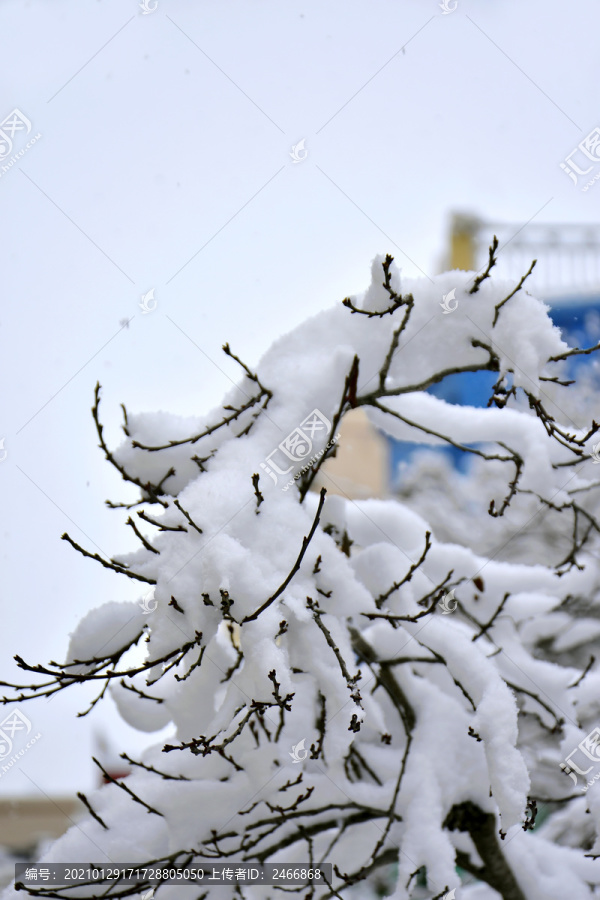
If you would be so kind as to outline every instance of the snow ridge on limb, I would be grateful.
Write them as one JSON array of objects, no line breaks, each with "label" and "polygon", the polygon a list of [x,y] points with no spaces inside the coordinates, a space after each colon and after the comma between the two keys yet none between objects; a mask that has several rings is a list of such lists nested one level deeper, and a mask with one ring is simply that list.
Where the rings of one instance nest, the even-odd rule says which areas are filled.
[{"label": "snow ridge on limb", "polygon": [[[566,621],[588,621],[597,603],[599,567],[592,555],[600,531],[593,506],[594,486],[578,469],[576,484],[593,499],[586,503],[568,489],[573,467],[587,461],[596,423],[583,427],[552,414],[547,391],[561,388],[560,365],[569,352],[542,305],[516,285],[493,281],[494,246],[485,273],[445,273],[432,283],[402,281],[391,256],[375,258],[368,291],[314,317],[276,342],[253,373],[225,344],[224,351],[242,367],[243,378],[217,411],[185,420],[163,413],[124,416],[125,442],[113,452],[104,442],[97,385],[92,415],[105,458],[141,492],[139,502],[126,505],[126,522],[141,542],[138,551],[107,560],[66,538],[73,548],[114,573],[145,584],[129,605],[109,602],[88,615],[73,634],[66,661],[42,666],[16,660],[38,682],[13,685],[2,703],[20,702],[86,682],[99,684],[93,707],[109,688],[124,719],[143,732],[173,726],[169,741],[148,748],[124,783],[112,782],[86,798],[87,817],[49,849],[44,861],[88,862],[98,852],[115,861],[176,866],[211,861],[334,864],[332,884],[314,883],[308,895],[319,899],[374,891],[383,880],[397,898],[417,896],[422,882],[438,897],[458,886],[457,864],[503,900],[535,900],[520,849],[531,845],[535,867],[543,865],[548,841],[530,833],[542,802],[550,816],[570,800],[559,764],[570,734],[581,736],[600,712],[595,665],[573,653],[564,665],[557,641]],[[565,514],[575,521],[571,544],[558,565],[498,562],[436,537],[436,528],[396,500],[352,501],[314,491],[347,411],[360,407],[395,437],[458,446],[482,465],[500,466],[504,481],[486,503],[497,528],[525,494],[552,516]],[[487,410],[458,408],[425,393],[457,372],[493,371],[498,375]],[[593,881],[583,845],[561,856],[568,868],[560,884],[574,896]],[[203,885],[210,897],[272,897],[271,886]],[[164,885],[160,897],[198,897],[198,886]],[[453,316],[439,313],[440,297],[454,290]],[[27,893],[66,898],[68,893],[38,885]],[[110,896],[129,897],[133,889],[114,885]],[[99,885],[79,889],[81,897],[98,896]],[[591,798],[592,820],[598,825],[600,805]],[[584,640],[574,627],[569,652]],[[545,900],[559,896],[550,883]]]}]

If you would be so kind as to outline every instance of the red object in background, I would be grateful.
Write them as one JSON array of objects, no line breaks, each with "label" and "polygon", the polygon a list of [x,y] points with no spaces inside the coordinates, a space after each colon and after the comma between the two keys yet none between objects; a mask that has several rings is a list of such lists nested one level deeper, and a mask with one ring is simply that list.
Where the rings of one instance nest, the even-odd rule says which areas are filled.
[{"label": "red object in background", "polygon": [[[118,752],[105,734],[95,729],[93,737],[94,756],[101,764],[110,777],[115,780],[120,780],[125,778],[130,774],[131,770],[127,764],[120,756]],[[104,775],[101,770],[95,767],[98,774],[98,786],[111,783],[111,780]]]},{"label": "red object in background", "polygon": [[[125,778],[130,773],[129,769],[120,771],[112,770],[107,767],[105,767],[107,771],[111,778],[116,780]],[[111,783],[111,780],[102,774],[101,777],[101,783],[106,784]]]}]

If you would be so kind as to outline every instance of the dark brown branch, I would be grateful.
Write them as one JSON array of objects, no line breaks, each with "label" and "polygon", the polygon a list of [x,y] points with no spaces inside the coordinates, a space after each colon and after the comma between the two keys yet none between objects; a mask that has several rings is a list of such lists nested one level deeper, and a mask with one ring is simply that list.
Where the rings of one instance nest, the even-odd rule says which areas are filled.
[{"label": "dark brown branch", "polygon": [[538,260],[534,259],[531,264],[529,269],[525,275],[523,275],[517,286],[514,289],[505,299],[495,306],[495,312],[492,327],[496,326],[500,310],[522,287],[525,281],[532,272]]},{"label": "dark brown branch", "polygon": [[266,710],[275,706],[290,711],[290,704],[294,694],[290,694],[283,697],[276,698],[274,702],[268,702],[252,700],[249,709],[243,706],[235,713],[233,719],[246,708],[245,712],[232,734],[223,738],[220,743],[215,744],[218,734],[208,737],[204,735],[176,745],[166,744],[162,747],[162,752],[170,752],[174,750],[190,750],[192,754],[205,756],[213,752],[217,752],[231,763],[238,771],[242,771],[242,767],[237,764],[233,759],[225,754],[225,748],[239,736],[250,721],[254,716],[262,724],[262,719]]},{"label": "dark brown branch", "polygon": [[[592,531],[600,535],[600,523],[589,512],[574,501],[558,506],[534,491],[523,489],[521,493],[531,494],[549,509],[559,512],[569,509],[573,514],[572,545],[570,550],[562,561],[555,565],[556,573],[561,576],[574,567],[582,571],[584,567],[577,559],[577,555],[585,546]],[[586,519],[587,527],[582,537],[579,536],[580,519]],[[570,495],[582,489],[575,489],[568,492]]]},{"label": "dark brown branch", "polygon": [[398,582],[394,582],[390,588],[384,593],[378,596],[375,600],[376,607],[380,610],[386,599],[393,593],[406,583],[410,582],[414,573],[422,566],[431,547],[431,533],[426,530],[425,539],[425,547],[419,560],[411,566],[407,574]]},{"label": "dark brown branch", "polygon": [[[19,702],[41,696],[49,696],[74,684],[100,680],[105,681],[101,694],[94,701],[86,713],[78,713],[79,716],[85,715],[103,695],[111,679],[129,677],[152,669],[156,666],[173,660],[152,683],[156,683],[173,665],[177,665],[184,658],[188,651],[198,644],[202,634],[196,631],[196,640],[189,642],[157,659],[149,660],[137,667],[121,671],[110,669],[101,671],[111,664],[115,665],[128,649],[137,643],[144,632],[143,628],[128,644],[107,657],[78,660],[60,666],[53,662],[49,664],[56,667],[57,671],[38,664],[34,666],[26,663],[19,655],[15,655],[18,666],[27,671],[51,676],[54,680],[37,685],[17,685],[0,681],[0,685],[10,687],[16,690],[28,690],[33,693],[26,695],[22,694],[15,698],[0,698],[1,703]],[[80,666],[91,667],[91,671],[76,674],[65,671],[66,669]]]},{"label": "dark brown branch", "polygon": [[93,762],[98,766],[107,780],[122,789],[136,802],[145,807],[148,811],[161,817],[164,817],[163,814],[148,804],[140,798],[129,788],[121,782],[112,777],[95,757],[92,757]]},{"label": "dark brown branch", "polygon": [[583,448],[588,439],[595,434],[600,429],[600,425],[594,421],[586,434],[579,438],[575,434],[567,432],[556,424],[555,419],[546,410],[541,401],[527,391],[523,391],[529,400],[530,407],[535,411],[537,416],[543,424],[548,436],[554,438],[559,443],[580,457],[583,457]]},{"label": "dark brown branch", "polygon": [[581,674],[576,681],[572,684],[567,687],[572,688],[576,687],[580,684],[591,669],[595,661],[595,656],[591,655],[589,660],[585,668]]},{"label": "dark brown branch", "polygon": [[489,249],[489,256],[487,266],[484,272],[477,276],[471,288],[468,293],[471,294],[478,292],[481,283],[490,276],[491,269],[496,265],[497,259],[494,254],[498,248],[498,239],[494,234],[492,243]]},{"label": "dark brown branch", "polygon": [[399,665],[409,663],[421,663],[438,664],[443,662],[441,659],[424,657],[393,657],[378,660],[382,664],[387,664],[391,666]]},{"label": "dark brown branch", "polygon": [[181,614],[185,614],[185,610],[180,606],[176,599],[172,594],[168,605],[171,606],[177,611]]},{"label": "dark brown branch", "polygon": [[313,619],[323,634],[328,645],[334,654],[346,683],[351,698],[358,708],[362,709],[362,700],[359,689],[357,687],[357,683],[362,677],[359,669],[356,675],[351,676],[349,672],[345,661],[330,632],[324,624],[322,620],[323,611],[319,607],[317,602],[307,596],[307,606],[313,613]]},{"label": "dark brown branch", "polygon": [[381,780],[368,764],[362,755],[358,750],[354,744],[350,746],[350,754],[357,759],[359,766],[363,768],[377,784],[381,786],[383,783]]},{"label": "dark brown branch", "polygon": [[393,334],[389,349],[379,374],[379,391],[385,391],[385,385],[393,357],[398,347],[400,337],[407,325],[414,306],[414,302],[412,295],[408,295],[408,303],[404,317],[401,323]]},{"label": "dark brown branch", "polygon": [[330,449],[345,410],[348,406],[355,408],[357,401],[357,388],[359,368],[359,358],[356,354],[353,359],[349,373],[346,377],[339,405],[332,422],[327,444],[327,450],[300,480],[299,488],[300,494],[300,503],[303,501],[321,467],[328,458],[335,453],[337,447]]},{"label": "dark brown branch", "polygon": [[259,491],[259,473],[252,474],[252,483],[257,501],[256,513],[258,514],[260,505],[264,502],[264,498],[263,494]]},{"label": "dark brown branch", "polygon": [[154,697],[145,693],[137,688],[133,685],[127,684],[124,679],[121,679],[120,684],[125,690],[128,690],[134,693],[141,698],[150,700],[160,704],[164,702],[163,698]]},{"label": "dark brown branch", "polygon": [[[583,564],[579,563],[577,559],[577,555],[585,546],[593,529],[600,534],[600,527],[595,519],[584,510],[573,502],[570,506],[573,512],[573,522],[572,545],[571,549],[562,561],[555,566],[558,576],[561,576],[574,567],[580,570],[584,569]],[[580,517],[586,518],[588,522],[587,527],[581,537],[579,537],[579,521]]]},{"label": "dark brown branch", "polygon": [[266,600],[264,604],[253,613],[245,617],[240,624],[242,625],[249,621],[253,621],[281,595],[299,569],[307,549],[314,535],[320,520],[320,518],[326,495],[326,489],[321,487],[319,503],[317,510],[312,526],[308,535],[303,538],[302,546],[299,554],[293,567],[285,580],[275,592]]},{"label": "dark brown branch", "polygon": [[[301,826],[301,830],[293,832],[267,848],[252,855],[247,855],[244,859],[254,859],[262,863],[279,851],[298,842],[302,838],[316,835],[328,830],[340,828],[339,816],[334,816],[328,819]],[[344,820],[342,828],[360,824],[385,816],[386,812],[364,808],[348,816]],[[297,814],[293,813],[285,817],[290,819]],[[398,814],[396,821],[402,820]],[[315,810],[310,810],[311,814],[315,814]],[[306,815],[306,811],[299,815]],[[286,820],[282,818],[282,824]],[[247,846],[252,847],[252,843]]]},{"label": "dark brown branch", "polygon": [[575,380],[562,380],[557,376],[552,377],[546,376],[539,376],[539,381],[550,382],[555,383],[561,386],[569,386],[576,383]]},{"label": "dark brown branch", "polygon": [[326,699],[319,689],[318,695],[320,704],[320,713],[316,720],[315,725],[319,735],[316,746],[311,743],[311,759],[317,759],[322,758],[326,763],[323,745],[325,737],[327,720],[326,709]]},{"label": "dark brown branch", "polygon": [[499,509],[496,509],[494,498],[490,502],[488,513],[494,517],[501,517],[510,504],[518,489],[518,483],[523,470],[524,462],[521,456],[514,451],[512,451],[502,442],[497,443],[512,453],[512,461],[515,466],[515,473],[514,478],[508,483],[509,491],[502,503]]},{"label": "dark brown branch", "polygon": [[123,413],[124,423],[121,427],[126,436],[130,437],[128,418],[127,411],[125,405],[122,403],[120,403]]},{"label": "dark brown branch", "polygon": [[155,554],[159,554],[159,551],[154,548],[141,533],[134,522],[130,516],[125,523],[131,526],[133,530],[136,535],[140,540],[145,548],[151,552]]},{"label": "dark brown branch", "polygon": [[[107,446],[103,436],[103,426],[100,422],[99,417],[99,411],[100,393],[101,387],[98,381],[95,387],[94,404],[92,408],[92,414],[95,424],[101,448],[105,452],[105,457],[121,475],[123,479],[138,486],[147,497],[142,496],[142,502],[158,503],[166,508],[167,504],[161,499],[159,495],[164,494],[162,487],[167,478],[176,473],[173,468],[170,469],[158,485],[154,485],[150,482],[145,483],[135,476],[129,474],[124,467],[115,458]],[[109,506],[114,507],[114,505],[107,502]]]},{"label": "dark brown branch", "polygon": [[425,605],[428,600],[432,599],[431,604],[421,612],[414,615],[397,615],[389,613],[362,613],[360,614],[370,620],[379,619],[383,619],[388,621],[393,624],[402,621],[415,622],[434,611],[437,605],[444,595],[447,587],[456,587],[466,579],[462,578],[453,583],[449,582],[454,570],[450,570],[443,581],[434,587],[432,591],[427,594],[417,602],[421,605]]},{"label": "dark brown branch", "polygon": [[202,663],[202,658],[206,649],[206,644],[204,647],[200,647],[200,653],[198,654],[198,658],[195,663],[192,664],[184,675],[178,675],[176,671],[175,675],[175,681],[184,681],[189,678],[193,671],[199,667]]},{"label": "dark brown branch", "polygon": [[476,712],[476,706],[472,698],[464,686],[455,676],[448,666],[447,661],[443,656],[435,651],[431,650],[431,651],[446,667],[450,676],[455,684],[469,703],[474,711]]},{"label": "dark brown branch", "polygon": [[351,369],[346,381],[343,399],[343,403],[348,405],[352,408],[356,408],[357,402],[357,394],[359,370],[359,357],[355,354],[352,364]]},{"label": "dark brown branch", "polygon": [[252,372],[249,368],[236,354],[232,352],[228,343],[225,343],[222,347],[223,351],[232,359],[237,362],[244,371],[248,378],[256,384],[259,389],[270,397],[272,396],[272,393],[267,389],[262,386],[257,374]]},{"label": "dark brown branch", "polygon": [[154,767],[132,759],[125,753],[121,753],[120,757],[125,760],[130,764],[134,766],[139,767],[145,770],[159,775],[163,780],[172,780],[188,781],[192,780],[183,775],[171,775],[158,770]]},{"label": "dark brown branch", "polygon": [[552,733],[561,732],[565,721],[562,717],[559,718],[552,708],[535,693],[511,682],[505,681],[508,687],[517,692],[525,694],[533,699],[552,716],[555,721],[555,725],[551,730]]},{"label": "dark brown branch", "polygon": [[386,397],[398,396],[409,393],[424,391],[428,388],[443,381],[450,376],[463,373],[485,371],[499,371],[500,362],[499,358],[492,348],[478,339],[472,337],[471,341],[472,347],[478,347],[485,350],[489,355],[488,361],[484,363],[475,363],[463,366],[456,366],[436,372],[421,382],[401,386],[393,388],[386,388],[382,389],[379,387],[370,393],[357,398],[358,406],[369,405],[375,405],[373,401]]},{"label": "dark brown branch", "polygon": [[181,505],[178,500],[179,499],[174,499],[173,503],[185,517],[190,525],[200,534],[203,533],[202,529],[194,522],[189,514]]},{"label": "dark brown branch", "polygon": [[520,475],[523,464],[521,457],[501,442],[496,442],[507,450],[512,456],[502,456],[498,454],[487,454],[480,450],[459,443],[453,440],[448,436],[406,418],[396,411],[385,407],[375,399],[371,405],[392,416],[402,421],[406,424],[429,435],[435,436],[462,451],[476,455],[486,460],[497,460],[505,462],[511,462],[515,465],[516,471],[515,477],[509,485],[509,493],[503,502],[500,511],[495,511],[494,500],[489,509],[494,510],[491,514],[495,516],[502,515],[516,491],[517,482]]},{"label": "dark brown branch", "polygon": [[82,802],[86,807],[94,819],[106,830],[108,830],[108,827],[99,815],[95,811],[92,807],[85,794],[81,792],[77,792],[77,796]]},{"label": "dark brown branch", "polygon": [[402,689],[396,680],[387,662],[380,661],[374,649],[356,628],[350,625],[349,630],[353,648],[359,659],[365,661],[371,669],[375,665],[379,665],[379,672],[376,676],[378,682],[384,689],[399,713],[403,723],[408,738],[416,723],[415,712]]},{"label": "dark brown branch", "polygon": [[98,554],[92,554],[85,550],[72,540],[66,531],[60,538],[66,540],[77,550],[85,556],[100,562],[103,567],[110,569],[120,574],[124,574],[131,578],[151,584],[157,584],[156,580],[140,575],[114,563],[106,561]]},{"label": "dark brown branch", "polygon": [[187,530],[184,526],[180,525],[174,526],[164,524],[159,522],[155,520],[149,516],[142,510],[138,510],[137,514],[140,518],[156,527],[161,531],[172,531],[187,532]]},{"label": "dark brown branch", "polygon": [[396,293],[391,287],[391,281],[390,268],[393,258],[391,255],[387,254],[382,265],[384,272],[384,281],[382,284],[390,296],[392,303],[388,308],[380,312],[375,312],[357,308],[352,302],[351,298],[347,297],[342,301],[343,305],[351,310],[352,314],[357,313],[371,318],[376,317],[381,318],[386,315],[391,315],[400,307],[414,304],[414,299],[410,293],[404,297]]},{"label": "dark brown branch", "polygon": [[520,888],[506,860],[496,837],[496,821],[493,813],[485,813],[477,805],[469,800],[452,807],[444,823],[444,827],[451,831],[460,830],[469,834],[483,863],[483,867],[477,870],[477,876],[497,891],[504,900],[527,900]]},{"label": "dark brown branch", "polygon": [[[155,452],[186,444],[195,444],[202,438],[208,436],[223,427],[238,419],[244,413],[265,398],[261,411],[265,409],[273,395],[271,391],[262,385],[257,374],[252,372],[230,349],[227,343],[223,347],[224,352],[242,366],[248,378],[256,384],[259,389],[259,393],[248,398],[247,402],[236,408],[229,406],[224,408],[227,412],[231,411],[230,415],[224,416],[221,421],[188,438],[171,440],[166,444],[154,446],[144,445],[137,441],[132,441],[132,446],[150,452]],[[248,427],[241,434],[247,433]],[[238,389],[244,393],[241,387]]]},{"label": "dark brown branch", "polygon": [[600,349],[600,342],[596,345],[585,349],[575,348],[571,349],[563,354],[555,356],[549,358],[548,362],[555,361],[560,361],[576,355],[588,355]]},{"label": "dark brown branch", "polygon": [[[237,657],[235,661],[227,671],[224,676],[220,681],[220,683],[224,683],[230,679],[242,663],[244,656],[242,651],[239,647],[235,638],[234,627],[233,623],[229,622],[228,621],[227,626],[232,647],[236,650]],[[281,625],[280,630],[281,632]]]},{"label": "dark brown branch", "polygon": [[[595,488],[600,487],[600,481],[598,482],[592,482],[582,487],[574,488],[567,491],[569,495],[595,489]],[[576,460],[575,463],[578,464],[581,460]]]},{"label": "dark brown branch", "polygon": [[[414,710],[388,667],[380,664],[380,669],[377,679],[387,692],[400,714],[406,732],[406,743],[394,791],[386,816],[386,825],[371,854],[370,863],[374,862],[385,843],[392,825],[397,818],[396,805],[406,767],[412,741],[412,734],[416,721]],[[357,630],[351,627],[350,631],[353,647],[358,656],[366,661],[370,668],[376,661],[376,655],[374,650]],[[349,876],[341,874],[336,866],[336,874],[341,877],[349,884],[364,877],[364,867]]]},{"label": "dark brown branch", "polygon": [[495,612],[488,622],[480,627],[480,631],[472,637],[472,641],[474,642],[487,632],[503,609],[506,602],[510,596],[510,592],[506,592],[503,599]]}]

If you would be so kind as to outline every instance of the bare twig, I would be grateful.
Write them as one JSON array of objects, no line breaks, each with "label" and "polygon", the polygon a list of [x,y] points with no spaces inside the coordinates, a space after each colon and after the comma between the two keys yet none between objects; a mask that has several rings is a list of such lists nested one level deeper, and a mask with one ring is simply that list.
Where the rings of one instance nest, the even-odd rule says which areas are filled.
[{"label": "bare twig", "polygon": [[[195,444],[202,438],[208,436],[223,427],[229,425],[240,417],[245,412],[263,400],[261,411],[265,409],[273,395],[271,391],[262,385],[257,374],[252,372],[230,349],[227,343],[223,347],[224,352],[233,359],[243,368],[246,376],[260,388],[258,394],[249,397],[247,401],[238,408],[230,407],[225,407],[226,412],[231,412],[223,417],[219,422],[207,427],[197,434],[187,438],[171,440],[166,444],[152,446],[143,444],[137,441],[132,441],[132,446],[150,452],[155,452],[186,444]],[[241,434],[246,433],[250,428],[246,428]]]},{"label": "bare twig", "polygon": [[203,533],[202,529],[193,521],[190,515],[181,505],[177,498],[173,500],[174,504],[180,511],[184,515],[188,522],[199,534]]},{"label": "bare twig", "polygon": [[121,782],[112,777],[95,757],[92,757],[93,762],[99,767],[106,779],[126,792],[133,800],[146,808],[148,812],[163,817],[163,814],[137,796],[133,791]]},{"label": "bare twig", "polygon": [[418,561],[411,566],[407,574],[399,582],[394,582],[390,588],[384,593],[379,595],[375,600],[375,604],[378,609],[381,609],[382,605],[390,596],[393,593],[406,583],[410,582],[414,574],[423,564],[431,547],[431,532],[426,531],[425,538],[425,547],[421,556]]},{"label": "bare twig", "polygon": [[506,592],[500,604],[488,622],[480,627],[479,632],[472,637],[472,641],[475,642],[490,629],[498,616],[502,611],[506,602],[510,596],[510,592]]},{"label": "bare twig", "polygon": [[94,819],[106,830],[108,830],[108,827],[99,815],[95,812],[86,796],[83,792],[77,792],[77,796],[84,804]]},{"label": "bare twig", "polygon": [[157,584],[156,580],[133,572],[112,562],[106,561],[97,553],[91,553],[85,550],[79,545],[71,539],[66,531],[60,538],[66,540],[77,550],[84,556],[96,560],[104,567],[131,578],[151,584]]},{"label": "bare twig", "polygon": [[487,266],[484,272],[477,276],[469,292],[471,294],[478,292],[481,283],[486,279],[490,277],[491,270],[495,265],[497,261],[495,254],[498,247],[498,239],[494,234],[492,243],[489,249],[489,256]]},{"label": "bare twig", "polygon": [[326,494],[326,489],[321,487],[319,503],[312,526],[308,535],[303,538],[302,547],[294,565],[285,580],[275,592],[253,613],[247,616],[241,621],[241,625],[258,618],[260,614],[272,604],[283,592],[299,569],[307,549],[314,535],[318,525]]},{"label": "bare twig", "polygon": [[131,526],[133,530],[136,535],[140,540],[145,548],[151,552],[155,554],[159,554],[159,551],[154,548],[141,533],[137,527],[135,523],[130,516],[127,520],[126,524]]},{"label": "bare twig", "polygon": [[380,312],[360,309],[353,305],[351,298],[347,297],[342,301],[343,305],[350,309],[353,314],[357,313],[372,318],[376,317],[381,318],[386,315],[391,315],[400,307],[414,304],[414,299],[410,293],[404,297],[396,293],[391,287],[391,279],[390,268],[393,258],[391,255],[387,254],[382,265],[384,272],[384,280],[383,285],[392,300],[392,304],[386,309]]},{"label": "bare twig", "polygon": [[[139,478],[128,473],[124,467],[115,458],[107,446],[103,436],[103,427],[99,419],[99,413],[100,393],[101,387],[98,381],[95,387],[94,402],[92,409],[92,414],[95,424],[101,448],[104,452],[106,458],[119,472],[124,480],[134,484],[140,488],[142,492],[142,502],[158,503],[166,508],[166,502],[160,499],[160,495],[164,494],[163,485],[168,478],[175,473],[174,469],[170,468],[159,484],[155,485],[150,482],[143,483]],[[115,506],[107,501],[107,504],[112,507]]]},{"label": "bare twig", "polygon": [[492,327],[496,326],[500,310],[522,287],[525,281],[532,272],[538,260],[534,259],[531,264],[529,269],[525,275],[524,274],[516,287],[515,287],[513,291],[508,294],[508,296],[495,306],[495,312]]},{"label": "bare twig", "polygon": [[591,655],[589,660],[585,668],[582,672],[576,681],[572,684],[568,685],[569,688],[573,688],[578,686],[580,684],[591,669],[595,662],[595,656]]}]

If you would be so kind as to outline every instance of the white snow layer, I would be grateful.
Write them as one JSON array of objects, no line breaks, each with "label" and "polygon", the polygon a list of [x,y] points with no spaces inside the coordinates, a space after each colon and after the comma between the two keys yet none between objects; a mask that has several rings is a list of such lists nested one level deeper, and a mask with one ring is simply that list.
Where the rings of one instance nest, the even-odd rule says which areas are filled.
[{"label": "white snow layer", "polygon": [[[319,422],[333,423],[354,358],[359,357],[358,397],[378,391],[382,366],[406,308],[369,320],[337,304],[277,341],[257,366],[259,382],[274,393],[265,411],[258,414],[266,395],[221,428],[214,428],[231,409],[185,419],[161,412],[129,416],[130,438],[114,453],[120,464],[142,481],[158,483],[172,465],[176,471],[165,483],[167,509],[148,503],[147,510],[166,531],[139,520],[139,526],[158,553],[142,548],[118,560],[155,583],[146,612],[138,604],[110,602],[86,615],[71,637],[67,663],[113,658],[115,671],[130,671],[118,653],[139,640],[152,669],[141,673],[112,680],[111,693],[125,721],[144,732],[173,725],[172,749],[150,747],[126,783],[154,811],[150,812],[113,784],[95,791],[88,799],[107,829],[87,814],[48,850],[43,861],[149,861],[183,849],[210,850],[212,829],[221,834],[220,851],[229,852],[244,828],[256,837],[260,822],[308,791],[298,808],[313,814],[304,823],[324,825],[313,836],[314,860],[332,860],[346,873],[367,864],[385,828],[400,851],[396,897],[411,896],[406,884],[417,867],[426,866],[432,892],[456,883],[454,840],[442,824],[453,805],[468,800],[493,813],[504,831],[523,821],[537,749],[520,747],[517,698],[552,727],[553,720],[533,693],[576,728],[576,699],[597,710],[597,676],[570,690],[575,670],[536,660],[532,651],[540,637],[558,633],[552,611],[564,596],[590,585],[590,572],[570,571],[559,580],[550,568],[496,562],[435,538],[423,566],[393,592],[425,549],[426,521],[394,500],[349,501],[332,495],[326,499],[319,526],[293,578],[284,586],[313,524],[319,497],[281,489],[308,461],[310,454],[285,455],[279,448],[292,433],[320,451],[330,436],[328,427],[312,431],[306,423],[316,409]],[[396,438],[440,442],[440,433],[459,443],[480,443],[505,457],[507,446],[524,460],[521,486],[561,503],[569,471],[552,465],[570,458],[567,450],[549,438],[540,420],[524,410],[458,408],[423,392],[436,373],[499,358],[500,371],[536,398],[550,358],[566,349],[543,304],[521,290],[502,309],[493,327],[494,309],[515,286],[488,279],[471,295],[472,273],[449,272],[433,280],[402,283],[416,301],[384,380],[386,409],[368,408],[372,422]],[[579,850],[561,847],[517,829],[505,852],[527,900],[590,897],[600,869]],[[448,581],[469,616],[425,611],[418,601]],[[382,312],[391,305],[378,258],[374,259],[372,284],[362,297],[351,298],[357,307]],[[381,659],[410,658],[385,668],[393,680],[376,687],[377,663],[354,655],[353,628]],[[380,810],[374,820],[339,831],[350,803]],[[258,393],[258,384],[246,375],[223,403],[238,408]],[[307,861],[307,845],[298,838],[268,858]],[[556,794],[572,785],[560,772],[559,739],[554,744],[555,772],[545,784]],[[348,759],[354,748],[377,777],[351,778]],[[493,616],[506,593],[513,595],[490,632],[473,641],[479,626]],[[160,900],[198,895],[197,888],[162,886]],[[452,315],[440,314],[440,297],[455,288],[458,307]],[[377,598],[389,591],[383,612],[401,617],[396,624],[364,616],[383,613]],[[291,817],[260,849],[295,833]],[[464,896],[492,899],[494,892],[479,885]],[[574,628],[563,637],[564,647],[575,646],[583,637]],[[145,447],[184,441],[160,452],[131,446],[133,440]],[[257,472],[264,501],[258,506],[252,476]],[[254,886],[252,897],[272,897],[273,889]],[[213,891],[223,900],[234,895],[230,885]],[[481,572],[486,588],[475,591],[472,580]],[[391,284],[400,291],[399,271],[392,266]],[[177,745],[202,739],[208,743],[181,749]],[[2,900],[16,900],[14,887],[7,888]],[[205,745],[221,745],[223,752],[202,752]],[[344,531],[353,543],[343,552]],[[284,716],[277,700],[288,697]],[[507,681],[530,692],[521,696]],[[507,484],[515,472],[506,462]],[[318,723],[325,714],[325,737]]]}]

